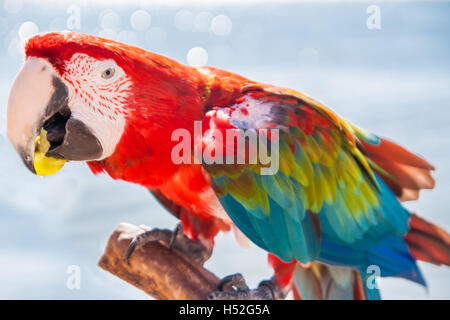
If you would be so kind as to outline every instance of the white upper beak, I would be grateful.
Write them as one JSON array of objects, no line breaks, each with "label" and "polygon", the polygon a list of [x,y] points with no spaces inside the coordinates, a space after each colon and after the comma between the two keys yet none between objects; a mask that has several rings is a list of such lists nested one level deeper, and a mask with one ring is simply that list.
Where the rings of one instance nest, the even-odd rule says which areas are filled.
[{"label": "white upper beak", "polygon": [[56,89],[54,85],[55,78],[60,79],[58,75],[49,62],[41,58],[29,57],[25,62],[15,79],[10,92],[7,110],[7,133],[10,140],[17,151],[29,169],[34,172],[33,160],[34,152],[34,141],[44,123],[49,104]]}]

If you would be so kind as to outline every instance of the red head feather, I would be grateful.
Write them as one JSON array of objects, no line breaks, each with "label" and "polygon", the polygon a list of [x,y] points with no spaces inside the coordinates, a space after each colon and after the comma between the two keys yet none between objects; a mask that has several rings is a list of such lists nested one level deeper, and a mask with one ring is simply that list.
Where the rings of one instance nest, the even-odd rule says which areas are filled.
[{"label": "red head feather", "polygon": [[57,32],[34,36],[26,45],[26,57],[34,56],[47,59],[63,77],[66,71],[66,64],[75,53],[82,53],[99,60],[112,59],[119,65],[132,80],[131,93],[127,106],[127,120],[123,135],[113,155],[104,160],[88,163],[94,172],[105,171],[114,178],[121,179],[145,185],[149,187],[158,185],[167,179],[177,169],[170,159],[170,152],[172,147],[171,134],[175,129],[181,128],[192,129],[194,121],[201,119],[206,98],[205,76],[194,68],[184,65],[173,60],[144,50],[136,47],[85,34]]}]

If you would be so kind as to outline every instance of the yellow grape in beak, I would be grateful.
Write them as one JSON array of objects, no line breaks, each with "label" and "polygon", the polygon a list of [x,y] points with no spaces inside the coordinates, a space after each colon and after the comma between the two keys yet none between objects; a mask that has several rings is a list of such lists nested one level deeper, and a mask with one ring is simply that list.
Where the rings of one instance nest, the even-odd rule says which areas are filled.
[{"label": "yellow grape in beak", "polygon": [[34,164],[35,171],[38,176],[43,176],[52,175],[59,171],[65,164],[66,160],[58,159],[45,156],[50,147],[50,143],[47,139],[47,131],[41,128],[40,134],[36,137],[35,141]]}]

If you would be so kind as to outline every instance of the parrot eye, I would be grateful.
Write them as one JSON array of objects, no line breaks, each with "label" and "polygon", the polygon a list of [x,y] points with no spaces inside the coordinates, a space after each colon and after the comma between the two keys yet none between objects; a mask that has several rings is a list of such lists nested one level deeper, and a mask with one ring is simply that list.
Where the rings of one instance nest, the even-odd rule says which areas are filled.
[{"label": "parrot eye", "polygon": [[105,70],[104,70],[101,76],[105,79],[109,79],[114,76],[115,72],[115,69],[113,68],[109,68]]}]

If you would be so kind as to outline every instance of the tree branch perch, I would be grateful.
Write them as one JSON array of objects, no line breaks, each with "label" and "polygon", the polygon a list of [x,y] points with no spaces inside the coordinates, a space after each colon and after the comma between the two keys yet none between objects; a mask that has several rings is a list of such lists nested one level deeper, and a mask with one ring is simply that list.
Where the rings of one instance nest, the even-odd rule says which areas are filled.
[{"label": "tree branch perch", "polygon": [[149,243],[134,252],[130,261],[130,265],[127,264],[124,258],[125,252],[133,238],[145,229],[140,227],[125,223],[121,223],[115,229],[110,237],[105,251],[98,264],[101,268],[126,281],[157,299],[192,299],[196,300],[201,299],[205,299],[213,292],[217,290],[217,286],[220,280],[216,276],[196,262],[184,254],[169,249],[159,242],[155,242]]}]

